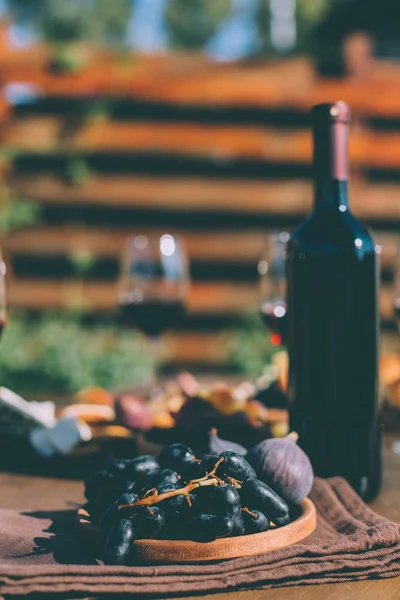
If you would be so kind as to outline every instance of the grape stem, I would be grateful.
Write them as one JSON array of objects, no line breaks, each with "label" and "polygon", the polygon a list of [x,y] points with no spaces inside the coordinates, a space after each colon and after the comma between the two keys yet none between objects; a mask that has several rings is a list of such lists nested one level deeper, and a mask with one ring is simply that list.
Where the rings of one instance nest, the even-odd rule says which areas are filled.
[{"label": "grape stem", "polygon": [[144,506],[148,507],[173,497],[184,495],[190,507],[191,505],[191,501],[189,497],[189,493],[199,487],[214,486],[221,485],[222,480],[215,475],[219,465],[223,462],[224,458],[220,457],[211,472],[206,474],[203,478],[192,480],[184,487],[179,489],[169,491],[159,495],[157,488],[150,489],[146,493],[143,498],[132,503],[120,505],[117,510],[120,510],[135,507]]},{"label": "grape stem", "polygon": [[258,520],[259,516],[255,513],[254,513],[246,507],[242,507],[241,509],[244,513],[245,512],[250,515],[257,520]]},{"label": "grape stem", "polygon": [[160,494],[157,491],[151,495],[146,496],[141,499],[130,504],[126,504],[118,506],[119,510],[133,507],[144,506],[150,506],[167,499],[181,495],[184,495],[187,499],[190,492],[199,487],[212,486],[217,486],[221,484],[219,478],[204,478],[203,480],[193,481],[186,485],[185,487]]},{"label": "grape stem", "polygon": [[235,487],[239,489],[242,487],[243,481],[238,480],[230,476],[227,476],[227,478],[230,484]]}]

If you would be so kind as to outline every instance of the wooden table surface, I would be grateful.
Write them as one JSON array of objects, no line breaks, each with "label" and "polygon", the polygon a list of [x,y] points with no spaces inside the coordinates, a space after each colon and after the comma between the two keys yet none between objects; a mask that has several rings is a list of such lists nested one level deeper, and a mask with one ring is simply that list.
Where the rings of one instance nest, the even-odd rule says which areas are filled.
[{"label": "wooden table surface", "polygon": [[[0,473],[0,507],[6,508],[23,509],[30,508],[38,510],[59,510],[73,507],[83,502],[83,487],[81,481],[39,477],[35,476],[5,473]],[[400,600],[400,578],[387,580],[367,581],[353,583],[312,586],[243,592],[234,592],[230,593],[202,596],[206,599],[221,600],[221,598],[228,600],[317,600],[354,600]],[[392,520],[400,523],[400,455],[393,452],[393,446],[396,436],[390,435],[384,439],[384,478],[382,490],[378,498],[370,505],[374,510]],[[198,600],[199,596],[195,597],[186,600]],[[400,431],[398,437],[400,442]]]}]

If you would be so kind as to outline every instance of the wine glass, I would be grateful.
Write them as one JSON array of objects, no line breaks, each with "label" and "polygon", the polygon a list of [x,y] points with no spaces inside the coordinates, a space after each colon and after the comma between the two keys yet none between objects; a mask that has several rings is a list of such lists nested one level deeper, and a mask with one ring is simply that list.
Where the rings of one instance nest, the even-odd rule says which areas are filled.
[{"label": "wine glass", "polygon": [[169,329],[174,329],[185,317],[189,291],[189,276],[188,261],[183,242],[180,238],[169,234],[157,235],[136,235],[127,240],[122,254],[120,276],[118,287],[118,303],[122,319],[127,326],[137,328],[151,339],[157,339],[162,332]]},{"label": "wine glass", "polygon": [[289,232],[284,231],[268,235],[266,241],[262,257],[258,264],[258,271],[260,275],[260,311],[264,322],[272,334],[270,338],[272,344],[277,345],[285,344],[287,340],[287,320],[286,297],[286,269],[285,265],[286,255],[286,246],[290,236]]}]

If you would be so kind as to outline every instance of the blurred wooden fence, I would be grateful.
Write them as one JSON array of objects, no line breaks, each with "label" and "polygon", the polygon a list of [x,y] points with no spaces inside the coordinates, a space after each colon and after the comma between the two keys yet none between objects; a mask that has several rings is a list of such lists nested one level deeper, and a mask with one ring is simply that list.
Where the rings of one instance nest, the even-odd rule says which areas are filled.
[{"label": "blurred wooden fence", "polygon": [[[271,229],[293,227],[311,207],[310,179],[311,138],[308,128],[308,108],[317,101],[348,100],[355,114],[350,150],[354,173],[350,197],[355,213],[373,225],[382,246],[385,272],[391,271],[398,252],[397,232],[400,222],[400,78],[392,77],[396,66],[381,65],[370,80],[318,80],[309,62],[301,59],[278,64],[211,64],[201,57],[118,57],[95,50],[88,54],[83,67],[71,73],[58,73],[49,67],[50,55],[46,46],[17,51],[10,49],[0,40],[0,76],[3,86],[13,82],[33,84],[40,95],[32,103],[10,106],[2,100],[0,143],[14,154],[6,179],[16,197],[38,201],[44,209],[42,224],[9,233],[3,243],[11,264],[10,304],[31,309],[47,309],[72,306],[79,301],[92,311],[109,311],[115,307],[115,282],[122,242],[129,234],[168,231],[183,234],[189,249],[193,282],[190,298],[190,317],[183,329],[165,336],[171,363],[222,365],[230,339],[222,331],[238,322],[240,315],[258,304],[257,264],[262,252],[265,233]],[[93,253],[96,263],[83,284],[77,280],[70,257],[81,251]],[[392,317],[393,301],[390,283],[384,284],[381,293],[381,312],[386,321]],[[84,175],[74,182],[65,178],[65,168],[76,159],[85,163]],[[100,99],[106,101],[107,114],[93,115],[90,111]]]}]

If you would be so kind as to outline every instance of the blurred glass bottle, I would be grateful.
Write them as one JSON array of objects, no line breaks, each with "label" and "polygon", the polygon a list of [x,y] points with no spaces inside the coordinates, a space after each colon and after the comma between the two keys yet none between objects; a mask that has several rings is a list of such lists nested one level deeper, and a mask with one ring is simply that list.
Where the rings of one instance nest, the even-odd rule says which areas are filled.
[{"label": "blurred glass bottle", "polygon": [[289,394],[291,405],[291,427],[299,433],[301,445],[311,458],[316,474],[322,476],[344,476],[362,497],[369,499],[376,495],[380,486],[380,434],[378,400],[378,339],[379,333],[378,272],[378,253],[370,233],[352,214],[348,208],[347,187],[348,168],[347,147],[349,107],[343,102],[315,106],[312,112],[314,142],[314,176],[315,192],[314,209],[310,216],[293,234],[288,245],[287,273],[288,285]]}]

